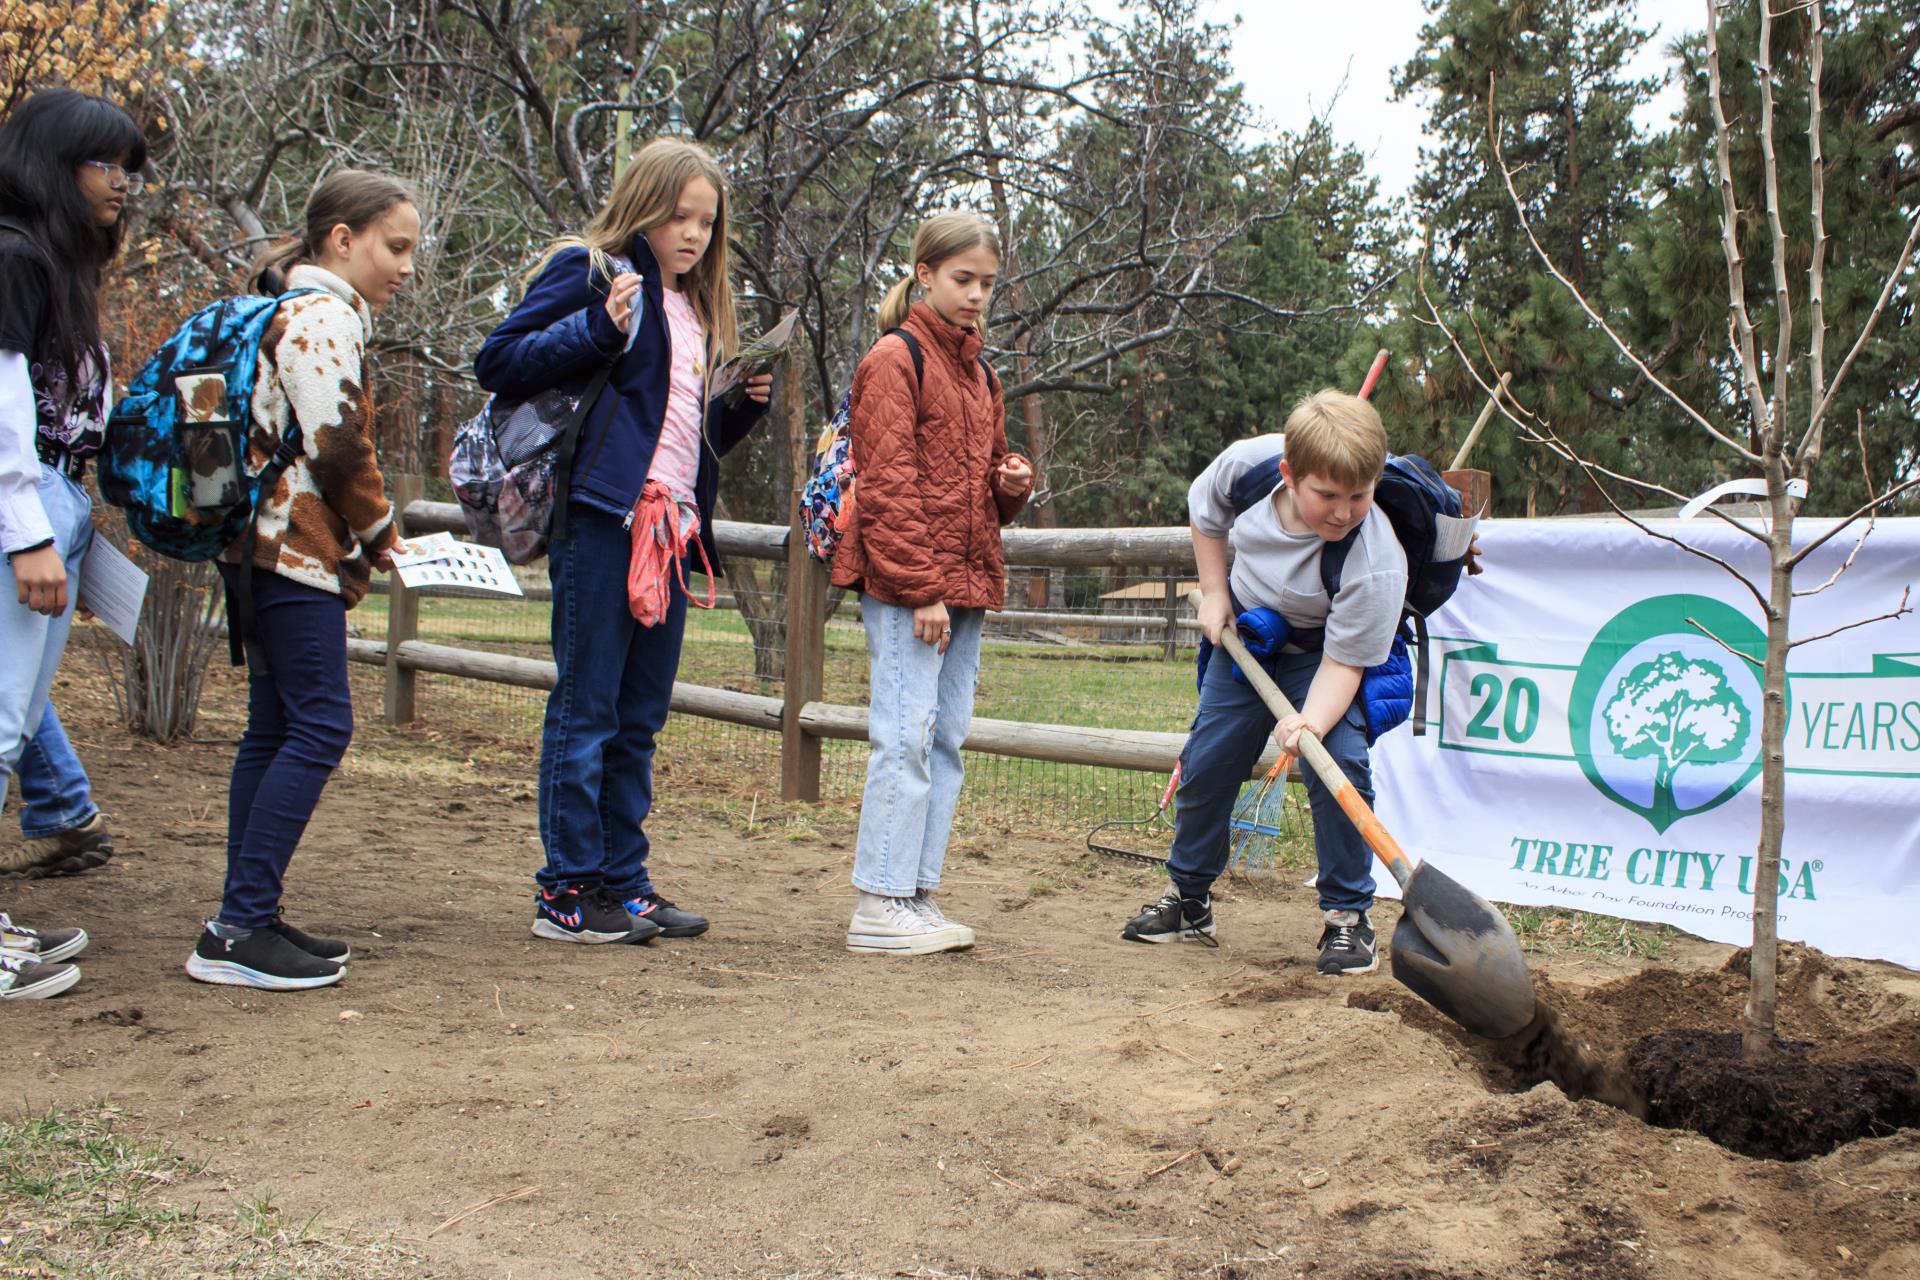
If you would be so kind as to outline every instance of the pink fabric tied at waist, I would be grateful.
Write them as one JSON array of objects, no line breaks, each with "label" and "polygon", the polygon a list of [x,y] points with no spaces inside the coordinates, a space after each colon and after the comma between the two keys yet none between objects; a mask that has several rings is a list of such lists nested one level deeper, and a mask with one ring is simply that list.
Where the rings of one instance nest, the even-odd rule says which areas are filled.
[{"label": "pink fabric tied at waist", "polygon": [[669,611],[672,581],[677,577],[684,592],[688,586],[686,558],[690,546],[698,549],[709,584],[709,597],[704,603],[689,598],[689,603],[702,608],[715,607],[715,575],[699,536],[701,518],[694,504],[676,499],[664,483],[651,479],[646,481],[631,517],[632,544],[627,589],[631,614],[642,626],[654,626],[665,620]]}]

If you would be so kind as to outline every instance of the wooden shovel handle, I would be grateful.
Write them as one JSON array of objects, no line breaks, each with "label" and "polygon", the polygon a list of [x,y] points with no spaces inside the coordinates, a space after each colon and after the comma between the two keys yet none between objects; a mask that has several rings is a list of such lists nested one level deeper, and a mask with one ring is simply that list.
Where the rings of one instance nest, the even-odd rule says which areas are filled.
[{"label": "wooden shovel handle", "polygon": [[[1298,737],[1301,758],[1309,764],[1372,849],[1386,865],[1403,889],[1414,871],[1410,861],[1313,732],[1303,728]],[[1230,625],[1221,632],[1221,644],[1278,720],[1296,714],[1293,706],[1256,659],[1250,655],[1235,629]],[[1197,609],[1201,601],[1201,591],[1190,592],[1188,602]]]}]

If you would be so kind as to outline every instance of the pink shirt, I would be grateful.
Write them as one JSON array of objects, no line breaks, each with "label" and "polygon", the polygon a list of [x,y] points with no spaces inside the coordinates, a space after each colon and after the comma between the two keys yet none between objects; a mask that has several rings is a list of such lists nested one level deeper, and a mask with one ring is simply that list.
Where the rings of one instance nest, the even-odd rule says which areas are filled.
[{"label": "pink shirt", "polygon": [[659,441],[650,466],[649,478],[665,484],[676,498],[693,503],[700,459],[702,413],[708,358],[703,327],[692,305],[681,291],[665,290],[664,307],[669,327],[671,365],[669,391]]}]

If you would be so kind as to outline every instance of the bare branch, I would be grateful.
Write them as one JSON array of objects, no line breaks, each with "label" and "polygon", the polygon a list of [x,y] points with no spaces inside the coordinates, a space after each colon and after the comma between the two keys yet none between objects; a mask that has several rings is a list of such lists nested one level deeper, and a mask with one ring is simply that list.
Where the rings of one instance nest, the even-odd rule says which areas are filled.
[{"label": "bare branch", "polygon": [[1787,272],[1787,242],[1779,198],[1778,168],[1774,140],[1774,99],[1771,51],[1774,16],[1770,0],[1761,0],[1759,7],[1758,50],[1756,67],[1761,96],[1761,125],[1759,133],[1763,164],[1763,183],[1768,224],[1771,235],[1777,335],[1774,362],[1774,389],[1765,429],[1765,452],[1770,452],[1784,441],[1787,391],[1792,348],[1792,311]]},{"label": "bare branch", "polygon": [[[1823,402],[1826,388],[1824,359],[1825,339],[1824,278],[1826,243],[1821,81],[1824,55],[1823,16],[1819,2],[1807,5],[1810,26],[1809,69],[1809,122],[1811,253],[1809,272],[1809,302],[1810,322],[1809,355],[1810,404]],[[1804,478],[1808,477],[1821,452],[1821,436],[1810,413],[1808,433],[1796,456],[1797,471]]]},{"label": "bare branch", "polygon": [[1521,227],[1535,254],[1549,273],[1568,293],[1587,316],[1613,343],[1616,348],[1650,383],[1658,388],[1677,407],[1711,436],[1749,461],[1758,462],[1760,455],[1723,432],[1663,381],[1587,300],[1581,291],[1554,262],[1537,239],[1504,157],[1495,115],[1494,78],[1490,75],[1488,105],[1489,135],[1497,167],[1500,171]]},{"label": "bare branch", "polygon": [[1790,641],[1787,646],[1789,650],[1881,621],[1895,620],[1912,612],[1909,605],[1911,586],[1902,588],[1900,604],[1896,608],[1885,613],[1849,622],[1817,634]]},{"label": "bare branch", "polygon": [[1684,621],[1731,655],[1744,660],[1755,667],[1764,667],[1764,660],[1748,654],[1732,645],[1696,619],[1688,615]]},{"label": "bare branch", "polygon": [[1749,435],[1751,448],[1743,451],[1750,460],[1757,461],[1765,450],[1761,434],[1766,428],[1769,417],[1766,398],[1759,381],[1759,365],[1751,320],[1746,307],[1743,259],[1738,244],[1739,213],[1734,191],[1730,147],[1730,128],[1725,114],[1721,85],[1717,6],[1708,0],[1707,44],[1709,79],[1709,100],[1712,110],[1718,183],[1722,199],[1721,240],[1728,273],[1730,318],[1742,389],[1748,401],[1751,424]]}]

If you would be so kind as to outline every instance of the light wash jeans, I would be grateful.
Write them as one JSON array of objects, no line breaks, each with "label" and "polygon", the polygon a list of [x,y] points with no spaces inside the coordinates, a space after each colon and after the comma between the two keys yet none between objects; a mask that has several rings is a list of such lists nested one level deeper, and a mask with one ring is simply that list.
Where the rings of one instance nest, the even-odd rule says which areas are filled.
[{"label": "light wash jeans", "polygon": [[23,837],[29,840],[52,837],[86,824],[98,811],[90,793],[90,781],[66,734],[50,701],[38,727],[27,743],[17,765],[17,780],[21,802],[20,822]]},{"label": "light wash jeans", "polygon": [[53,678],[67,642],[79,589],[82,565],[92,537],[91,502],[85,491],[59,471],[42,463],[37,493],[52,527],[56,549],[62,554],[67,571],[68,606],[58,618],[50,618],[21,605],[11,563],[0,557],[0,658],[0,777],[15,772],[24,749],[45,713]]},{"label": "light wash jeans", "polygon": [[906,897],[938,887],[964,774],[960,748],[970,723],[977,679],[984,609],[949,609],[952,640],[944,655],[913,635],[913,610],[866,597],[860,602],[870,657],[869,733],[872,747],[864,793],[852,881],[859,890],[890,897]]}]

